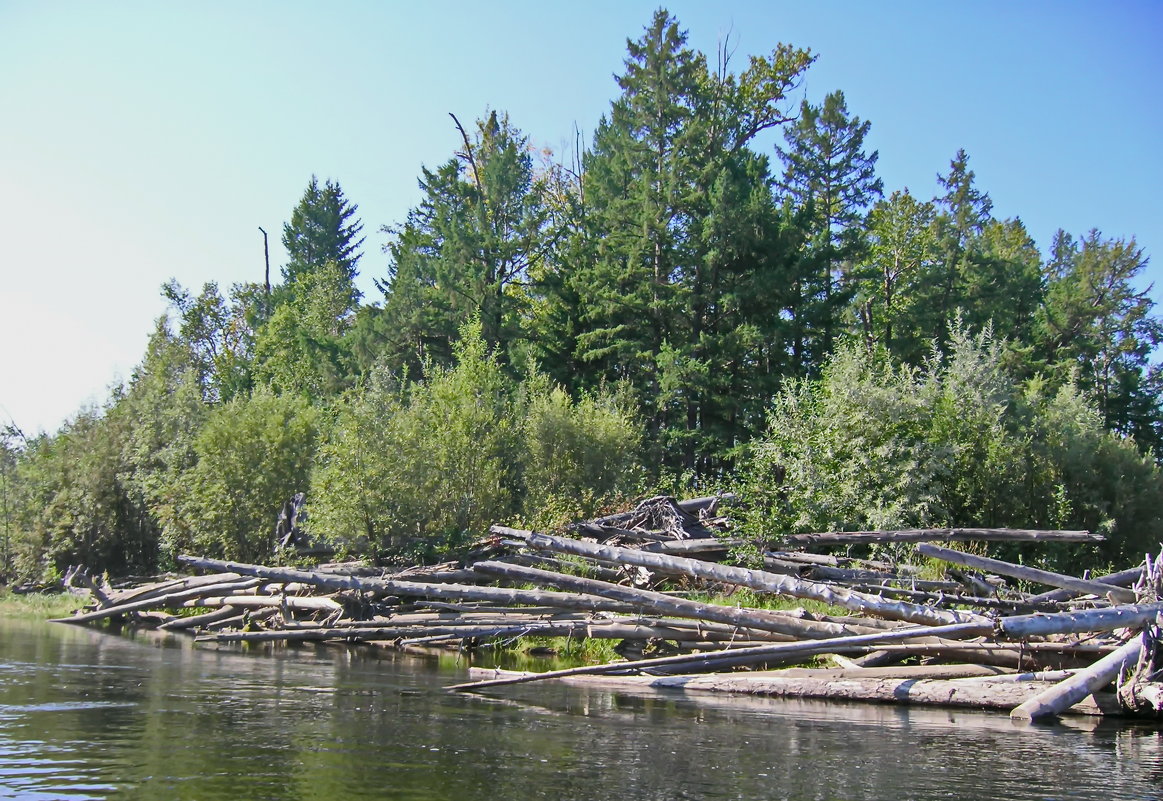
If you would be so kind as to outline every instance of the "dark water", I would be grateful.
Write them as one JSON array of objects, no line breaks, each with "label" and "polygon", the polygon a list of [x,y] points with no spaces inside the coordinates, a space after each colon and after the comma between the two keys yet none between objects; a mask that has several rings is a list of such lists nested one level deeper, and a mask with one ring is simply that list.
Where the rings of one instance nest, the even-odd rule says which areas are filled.
[{"label": "dark water", "polygon": [[1065,726],[1018,727],[1003,715],[681,694],[630,694],[545,685],[499,687],[491,698],[447,694],[440,688],[464,677],[454,657],[444,661],[338,648],[228,650],[193,646],[187,638],[151,635],[124,636],[60,625],[0,620],[0,799],[335,799],[659,799],[1163,799],[1163,728],[1077,721]]}]

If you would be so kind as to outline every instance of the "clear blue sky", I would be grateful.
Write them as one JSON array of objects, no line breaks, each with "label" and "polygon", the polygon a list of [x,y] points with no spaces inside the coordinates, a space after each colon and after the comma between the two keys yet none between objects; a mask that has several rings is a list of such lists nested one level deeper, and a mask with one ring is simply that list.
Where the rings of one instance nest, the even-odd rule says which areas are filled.
[{"label": "clear blue sky", "polygon": [[[488,107],[504,110],[537,143],[561,150],[577,125],[587,136],[616,93],[627,38],[637,38],[658,5],[634,0],[573,3],[531,2],[73,2],[0,0],[0,423],[12,419],[29,434],[55,428],[84,404],[103,401],[112,382],[129,376],[164,305],[158,288],[172,276],[188,287],[263,279],[261,225],[271,234],[272,273],[284,262],[278,235],[311,175],[338,180],[359,211],[367,238],[361,269],[366,300],[378,299],[370,280],[385,273],[380,225],[398,223],[418,200],[418,170],[449,158],[458,141],[448,111],[468,124]],[[1155,260],[1147,279],[1163,286],[1163,220],[1158,193],[1163,183],[1163,47],[1163,3],[1159,2],[675,2],[667,5],[689,32],[691,46],[713,54],[720,38],[730,33],[737,68],[782,40],[818,54],[797,96],[819,102],[830,90],[843,89],[851,112],[869,121],[887,193],[906,186],[923,198],[936,193],[935,177],[962,146],[998,217],[1020,216],[1043,249],[1057,228],[1135,238]]]}]

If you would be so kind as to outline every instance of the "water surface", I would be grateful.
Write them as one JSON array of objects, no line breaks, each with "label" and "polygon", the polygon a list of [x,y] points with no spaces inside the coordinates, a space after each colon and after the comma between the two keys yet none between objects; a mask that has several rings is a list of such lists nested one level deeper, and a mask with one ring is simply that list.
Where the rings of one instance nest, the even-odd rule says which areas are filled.
[{"label": "water surface", "polygon": [[0,799],[86,800],[91,799],[347,799],[625,799],[973,799],[1163,799],[1163,727],[1076,719],[1058,726],[1018,726],[996,713],[657,692],[614,692],[546,684],[501,687],[488,697],[445,693],[442,686],[464,679],[464,665],[453,656],[438,660],[370,649],[201,646],[179,635],[117,634],[69,626],[0,619]]}]

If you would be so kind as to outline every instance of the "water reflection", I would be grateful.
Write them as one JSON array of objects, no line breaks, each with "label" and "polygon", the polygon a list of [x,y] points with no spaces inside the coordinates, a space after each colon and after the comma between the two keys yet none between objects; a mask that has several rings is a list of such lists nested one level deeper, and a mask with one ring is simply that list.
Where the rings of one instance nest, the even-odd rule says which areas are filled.
[{"label": "water reflection", "polygon": [[1014,726],[1005,716],[972,712],[651,691],[616,692],[549,684],[500,688],[491,696],[452,695],[440,688],[463,678],[463,663],[365,649],[194,648],[188,639],[166,635],[117,636],[87,629],[0,620],[0,798],[61,799],[333,799],[345,796],[409,799],[459,799],[487,792],[497,799],[755,799],[1033,799],[1161,799],[1163,740],[1155,727],[1080,720],[1065,726]]}]

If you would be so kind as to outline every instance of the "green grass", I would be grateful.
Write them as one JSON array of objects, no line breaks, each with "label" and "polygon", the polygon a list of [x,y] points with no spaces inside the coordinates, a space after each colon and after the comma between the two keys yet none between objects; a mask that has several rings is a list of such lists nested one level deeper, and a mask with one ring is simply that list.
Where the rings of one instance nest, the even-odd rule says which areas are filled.
[{"label": "green grass", "polygon": [[85,604],[84,598],[64,593],[34,593],[18,595],[5,588],[0,588],[0,618],[31,619],[39,619],[44,620],[68,616]]}]

